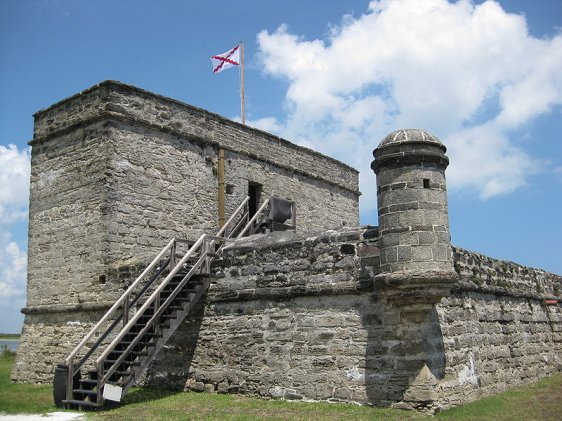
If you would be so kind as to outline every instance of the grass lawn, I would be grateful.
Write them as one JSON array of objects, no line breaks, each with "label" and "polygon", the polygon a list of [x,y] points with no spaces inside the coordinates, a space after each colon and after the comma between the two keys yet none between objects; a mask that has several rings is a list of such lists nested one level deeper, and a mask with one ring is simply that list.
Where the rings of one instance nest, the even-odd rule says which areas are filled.
[{"label": "grass lawn", "polygon": [[12,384],[10,380],[10,373],[16,357],[12,354],[0,353],[0,413],[16,414],[17,413],[43,413],[55,410],[52,398],[52,388],[48,385],[38,385]]},{"label": "grass lawn", "polygon": [[459,407],[453,408],[438,414],[438,418],[449,420],[476,420],[480,421],[491,420],[562,420],[562,373],[531,384],[512,389],[497,395],[482,399]]},{"label": "grass lawn", "polygon": [[276,400],[267,400],[237,395],[209,394],[199,393],[173,393],[162,391],[157,392],[140,389],[136,389],[127,396],[127,405],[102,413],[95,414],[92,418],[96,420],[138,420],[151,419],[180,420],[239,420],[250,421],[273,420],[283,421],[290,420],[308,420],[312,421],[339,420],[429,420],[433,418],[415,412],[392,409],[375,408],[346,404],[333,404],[322,402],[315,403],[303,402],[291,402]]},{"label": "grass lawn", "polygon": [[[560,420],[562,412],[562,374],[558,374],[553,377],[494,396],[442,412],[435,417],[431,417],[411,411],[375,408],[345,404],[290,402],[274,400],[265,400],[237,395],[182,393],[135,388],[126,396],[124,405],[116,409],[94,413],[87,413],[88,419],[93,420],[208,420],[351,420],[522,420]],[[10,372],[15,360],[14,356],[2,355],[0,359],[0,413],[29,413],[40,414],[59,410],[52,404],[52,390],[50,385],[39,386],[10,383]]]}]

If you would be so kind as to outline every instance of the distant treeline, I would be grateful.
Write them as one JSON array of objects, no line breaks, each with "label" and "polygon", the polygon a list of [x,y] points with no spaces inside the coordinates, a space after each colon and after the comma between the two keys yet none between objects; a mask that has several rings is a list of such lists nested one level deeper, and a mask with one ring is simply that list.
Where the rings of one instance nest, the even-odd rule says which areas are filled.
[{"label": "distant treeline", "polygon": [[0,333],[0,339],[6,339],[15,340],[19,340],[20,336],[21,336],[20,334],[10,333]]}]

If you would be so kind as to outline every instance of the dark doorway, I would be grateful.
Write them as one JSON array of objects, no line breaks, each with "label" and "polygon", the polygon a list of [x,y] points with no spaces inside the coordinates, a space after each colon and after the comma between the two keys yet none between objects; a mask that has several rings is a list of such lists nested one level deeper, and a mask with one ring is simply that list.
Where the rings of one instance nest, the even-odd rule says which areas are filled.
[{"label": "dark doorway", "polygon": [[249,218],[253,217],[256,213],[259,207],[259,203],[262,190],[262,185],[257,183],[249,182],[248,186],[249,206]]}]

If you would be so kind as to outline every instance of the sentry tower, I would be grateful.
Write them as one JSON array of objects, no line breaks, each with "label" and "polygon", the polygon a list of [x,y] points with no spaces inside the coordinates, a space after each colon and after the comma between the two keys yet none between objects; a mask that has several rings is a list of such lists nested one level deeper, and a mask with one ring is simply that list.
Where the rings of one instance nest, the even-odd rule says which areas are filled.
[{"label": "sentry tower", "polygon": [[427,302],[436,302],[442,295],[448,295],[449,284],[458,277],[454,270],[449,230],[445,172],[449,162],[445,154],[446,148],[436,137],[422,130],[416,129],[403,129],[394,132],[385,137],[373,153],[375,158],[371,166],[377,177],[377,192],[381,255],[381,273],[377,276],[377,280],[387,286],[398,288],[394,297],[400,297],[399,302],[418,302],[425,297]]}]

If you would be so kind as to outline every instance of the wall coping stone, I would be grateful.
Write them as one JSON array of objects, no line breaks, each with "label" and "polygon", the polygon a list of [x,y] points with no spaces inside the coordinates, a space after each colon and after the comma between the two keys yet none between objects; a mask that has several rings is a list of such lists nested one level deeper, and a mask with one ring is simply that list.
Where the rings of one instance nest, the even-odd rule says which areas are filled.
[{"label": "wall coping stone", "polygon": [[[474,292],[519,298],[542,300],[554,299],[562,301],[562,276],[539,269],[529,267],[506,260],[496,259],[474,252],[453,246],[454,263],[455,269],[459,276],[459,280],[453,287],[453,292]],[[541,284],[540,279],[545,280]]]},{"label": "wall coping stone", "polygon": [[257,234],[237,239],[227,244],[223,249],[223,253],[240,253],[257,250],[282,248],[292,244],[319,243],[330,243],[354,241],[359,241],[369,239],[378,238],[378,227],[367,225],[355,227],[346,227],[316,232],[286,231],[279,231],[270,233],[267,235]]}]

